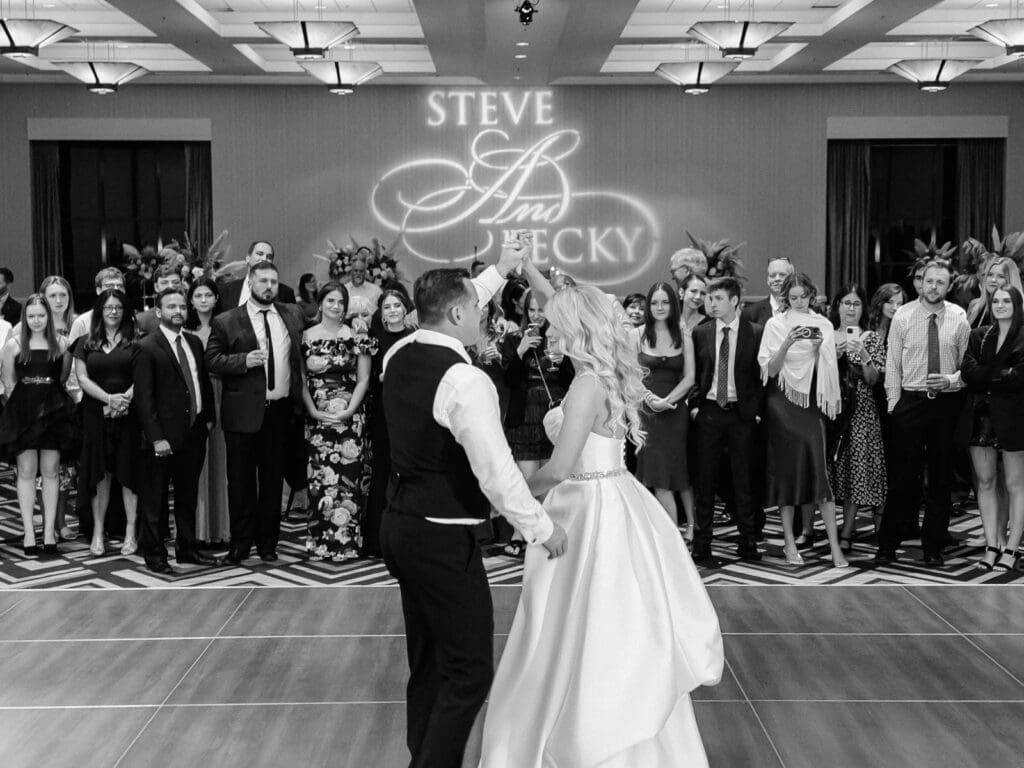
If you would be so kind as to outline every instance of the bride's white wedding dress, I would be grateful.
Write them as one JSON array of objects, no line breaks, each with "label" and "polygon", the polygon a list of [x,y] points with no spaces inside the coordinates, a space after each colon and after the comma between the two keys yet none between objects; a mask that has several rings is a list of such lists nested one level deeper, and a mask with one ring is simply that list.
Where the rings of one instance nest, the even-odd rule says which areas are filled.
[{"label": "bride's white wedding dress", "polygon": [[[719,682],[725,660],[717,616],[676,527],[654,497],[623,468],[623,440],[590,433],[571,478],[552,489],[543,503],[547,513],[568,532],[568,552],[551,561],[542,547],[528,548],[521,600],[493,683],[483,731],[481,768],[678,768],[708,765],[689,696],[694,688]],[[563,419],[560,408],[548,413],[543,423],[554,443]]]}]

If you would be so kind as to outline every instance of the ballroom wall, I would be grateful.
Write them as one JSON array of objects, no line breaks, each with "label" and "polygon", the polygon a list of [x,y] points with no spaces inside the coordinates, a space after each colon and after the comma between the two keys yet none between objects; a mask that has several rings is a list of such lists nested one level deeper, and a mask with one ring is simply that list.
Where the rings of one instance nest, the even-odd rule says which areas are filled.
[{"label": "ballroom wall", "polygon": [[[720,86],[704,97],[684,97],[675,87],[556,87],[547,95],[522,90],[461,96],[444,89],[378,86],[341,99],[317,87],[147,86],[141,81],[110,97],[95,97],[79,87],[0,84],[0,260],[17,274],[16,294],[27,293],[32,264],[28,122],[30,118],[104,118],[156,121],[168,118],[208,118],[212,128],[214,230],[230,229],[235,256],[256,236],[273,240],[287,282],[318,264],[311,254],[324,252],[326,238],[393,241],[396,233],[385,225],[406,220],[409,248],[402,257],[404,276],[413,277],[432,263],[472,257],[474,246],[492,259],[504,228],[538,229],[539,259],[620,293],[645,287],[665,274],[668,254],[685,244],[686,230],[702,238],[743,241],[751,292],[760,292],[765,265],[772,256],[787,254],[818,280],[824,275],[827,119],[842,116],[929,117],[938,132],[947,119],[975,115],[1008,116],[1006,226],[1024,228],[1024,89],[1019,85],[955,85],[944,94],[921,94],[910,85]],[[470,169],[474,138],[479,162]]]}]

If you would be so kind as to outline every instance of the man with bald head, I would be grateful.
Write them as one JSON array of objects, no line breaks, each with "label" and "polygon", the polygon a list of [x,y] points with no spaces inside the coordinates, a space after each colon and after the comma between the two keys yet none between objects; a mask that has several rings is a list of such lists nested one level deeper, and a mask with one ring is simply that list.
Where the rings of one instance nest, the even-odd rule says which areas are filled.
[{"label": "man with bald head", "polygon": [[768,265],[766,283],[770,294],[764,299],[745,306],[742,312],[743,318],[763,326],[771,317],[781,314],[784,310],[782,299],[782,287],[787,277],[794,273],[794,264],[786,257],[771,259]]}]

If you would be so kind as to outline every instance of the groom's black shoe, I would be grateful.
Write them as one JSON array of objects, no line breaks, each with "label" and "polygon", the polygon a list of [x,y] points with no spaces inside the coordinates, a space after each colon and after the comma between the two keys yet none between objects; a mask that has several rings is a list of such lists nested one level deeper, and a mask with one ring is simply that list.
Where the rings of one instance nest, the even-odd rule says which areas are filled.
[{"label": "groom's black shoe", "polygon": [[722,566],[723,562],[712,554],[710,550],[695,550],[692,556],[692,560],[697,566],[709,569],[715,569]]}]

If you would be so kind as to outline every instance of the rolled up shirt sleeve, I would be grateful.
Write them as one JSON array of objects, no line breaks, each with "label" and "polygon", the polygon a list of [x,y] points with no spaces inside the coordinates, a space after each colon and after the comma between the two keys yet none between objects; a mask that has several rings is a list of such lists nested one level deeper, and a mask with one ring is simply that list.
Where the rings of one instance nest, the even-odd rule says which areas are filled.
[{"label": "rolled up shirt sleeve", "polygon": [[502,277],[497,268],[492,265],[488,267],[479,275],[471,281],[477,289],[479,307],[484,308],[494,295],[503,289],[506,279]]},{"label": "rolled up shirt sleeve", "polygon": [[484,372],[468,364],[457,364],[452,366],[441,380],[434,399],[433,416],[439,425],[449,430],[466,453],[481,490],[493,506],[522,533],[528,544],[543,544],[553,533],[553,523],[541,505],[531,494],[523,476],[514,462],[510,449],[503,436],[497,393],[492,382]]}]

